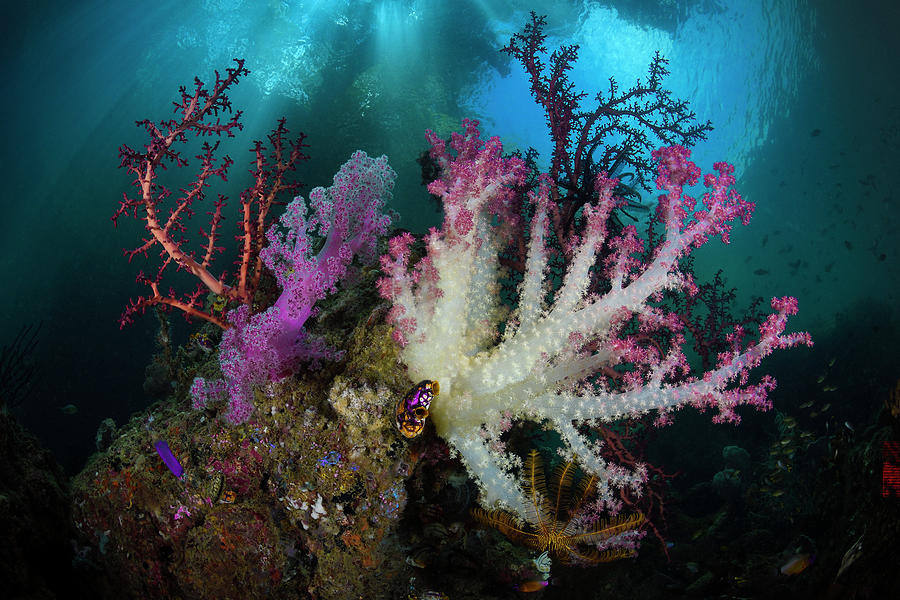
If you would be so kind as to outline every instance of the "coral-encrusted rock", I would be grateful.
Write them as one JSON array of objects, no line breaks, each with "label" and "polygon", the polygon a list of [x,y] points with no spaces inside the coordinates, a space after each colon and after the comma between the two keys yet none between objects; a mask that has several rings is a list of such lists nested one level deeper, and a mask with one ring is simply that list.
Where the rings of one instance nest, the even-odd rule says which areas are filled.
[{"label": "coral-encrusted rock", "polygon": [[[203,411],[179,410],[170,401],[132,418],[105,452],[95,455],[73,482],[73,514],[85,556],[102,570],[106,586],[124,597],[157,598],[372,598],[391,597],[407,585],[409,574],[394,533],[407,501],[405,479],[411,471],[410,451],[393,426],[393,405],[405,391],[405,374],[397,368],[396,349],[385,326],[362,322],[350,337],[345,362],[256,389],[252,418],[239,426],[228,426],[215,414],[225,406],[212,404]],[[153,448],[162,439],[185,470],[182,478],[176,478]]]},{"label": "coral-encrusted rock", "polygon": [[180,588],[190,597],[244,598],[249,597],[266,597],[281,581],[287,557],[278,543],[277,527],[267,510],[263,512],[248,506],[230,505],[220,505],[209,512],[202,523],[188,531],[184,543],[182,560],[175,574]]}]

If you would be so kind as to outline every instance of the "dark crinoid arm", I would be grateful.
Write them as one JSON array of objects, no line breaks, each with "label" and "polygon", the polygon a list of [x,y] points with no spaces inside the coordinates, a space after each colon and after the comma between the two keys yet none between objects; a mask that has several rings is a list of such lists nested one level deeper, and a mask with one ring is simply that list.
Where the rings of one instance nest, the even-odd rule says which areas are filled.
[{"label": "dark crinoid arm", "polygon": [[514,516],[501,510],[486,510],[479,508],[469,510],[474,519],[483,525],[496,529],[513,542],[532,549],[542,549],[541,537],[537,532],[529,530],[528,526],[520,526]]}]

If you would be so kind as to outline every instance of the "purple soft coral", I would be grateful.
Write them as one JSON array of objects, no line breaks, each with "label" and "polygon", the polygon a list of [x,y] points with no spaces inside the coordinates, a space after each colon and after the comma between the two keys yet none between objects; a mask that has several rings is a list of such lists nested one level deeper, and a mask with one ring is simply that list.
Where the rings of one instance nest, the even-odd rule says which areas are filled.
[{"label": "purple soft coral", "polygon": [[[374,260],[376,236],[385,234],[391,220],[382,210],[390,196],[396,174],[388,164],[385,156],[374,159],[357,150],[335,175],[333,187],[314,189],[310,194],[309,205],[299,196],[290,203],[280,221],[267,232],[268,246],[259,252],[263,262],[274,274],[282,292],[273,306],[261,313],[251,315],[248,306],[241,306],[227,314],[231,327],[224,333],[220,349],[220,363],[230,404],[225,419],[234,425],[246,421],[252,412],[252,386],[278,380],[292,373],[302,361],[338,356],[322,342],[308,336],[302,327],[312,314],[315,302],[333,292],[356,253],[366,260]],[[313,237],[325,238],[321,250],[313,253]],[[195,389],[207,389],[206,382],[195,380]]]},{"label": "purple soft coral", "polygon": [[[301,197],[295,198],[279,221],[285,230],[273,226],[267,233],[268,246],[259,253],[266,267],[274,273],[283,292],[274,305],[285,328],[274,342],[277,350],[291,354],[295,351],[297,333],[308,318],[316,301],[335,291],[338,280],[343,277],[354,254],[360,253],[364,259],[374,260],[376,235],[386,233],[391,218],[381,212],[385,199],[389,197],[396,175],[387,163],[386,156],[374,160],[358,150],[334,177],[334,185],[327,189],[319,187],[310,192],[311,213],[307,221],[307,206]],[[315,256],[311,247],[311,235],[325,238],[322,248]]]}]

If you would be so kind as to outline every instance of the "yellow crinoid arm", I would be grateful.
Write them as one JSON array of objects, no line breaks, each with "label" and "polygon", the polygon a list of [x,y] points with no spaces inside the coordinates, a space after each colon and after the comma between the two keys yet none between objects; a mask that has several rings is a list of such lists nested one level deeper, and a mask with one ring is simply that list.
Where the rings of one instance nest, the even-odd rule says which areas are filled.
[{"label": "yellow crinoid arm", "polygon": [[564,522],[564,515],[569,514],[574,507],[573,502],[572,486],[578,469],[573,461],[568,461],[559,465],[554,469],[550,485],[550,492],[554,501],[552,506],[548,507],[552,512],[554,519],[559,522]]}]

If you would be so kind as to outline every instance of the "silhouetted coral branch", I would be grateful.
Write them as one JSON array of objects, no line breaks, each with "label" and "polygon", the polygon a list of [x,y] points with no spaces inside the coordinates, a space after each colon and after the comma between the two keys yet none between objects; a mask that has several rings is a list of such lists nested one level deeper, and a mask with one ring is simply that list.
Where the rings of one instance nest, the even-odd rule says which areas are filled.
[{"label": "silhouetted coral branch", "polygon": [[14,339],[0,350],[0,411],[5,412],[25,402],[33,392],[37,366],[31,359],[33,353],[38,341],[38,335],[43,323],[37,325],[31,324],[22,326]]}]

